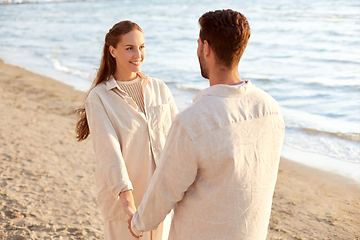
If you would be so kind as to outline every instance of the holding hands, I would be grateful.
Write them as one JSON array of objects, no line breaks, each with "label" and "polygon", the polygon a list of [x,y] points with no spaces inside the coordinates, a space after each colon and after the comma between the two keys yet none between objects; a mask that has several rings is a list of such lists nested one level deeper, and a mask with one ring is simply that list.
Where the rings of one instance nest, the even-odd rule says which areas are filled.
[{"label": "holding hands", "polygon": [[128,221],[128,228],[130,231],[131,235],[135,238],[139,239],[143,236],[138,236],[133,233],[131,228],[131,224],[132,216]]},{"label": "holding hands", "polygon": [[123,209],[125,212],[129,217],[128,224],[128,228],[130,231],[131,235],[135,238],[139,239],[143,236],[137,236],[132,232],[131,225],[131,221],[133,216],[136,211],[136,209],[132,193],[132,190],[126,190],[128,191],[121,192],[119,195],[120,199],[122,203]]}]

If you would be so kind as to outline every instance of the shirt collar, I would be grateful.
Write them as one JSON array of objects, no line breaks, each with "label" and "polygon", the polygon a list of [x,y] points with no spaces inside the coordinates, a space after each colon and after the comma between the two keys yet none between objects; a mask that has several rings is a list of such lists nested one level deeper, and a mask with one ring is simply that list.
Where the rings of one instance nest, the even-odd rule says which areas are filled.
[{"label": "shirt collar", "polygon": [[[118,85],[116,81],[112,75],[105,83],[105,85],[107,90],[111,90],[118,87]],[[140,78],[142,85],[147,84],[147,83],[149,79],[148,75],[144,74],[145,73],[138,72],[137,74]]]},{"label": "shirt collar", "polygon": [[250,80],[246,80],[247,84],[238,87],[229,85],[219,84],[209,87],[203,90],[196,94],[193,100],[193,102],[195,102],[201,98],[203,96],[212,96],[227,97],[231,97],[235,98],[242,97],[249,94],[253,90],[255,86],[252,84]]}]

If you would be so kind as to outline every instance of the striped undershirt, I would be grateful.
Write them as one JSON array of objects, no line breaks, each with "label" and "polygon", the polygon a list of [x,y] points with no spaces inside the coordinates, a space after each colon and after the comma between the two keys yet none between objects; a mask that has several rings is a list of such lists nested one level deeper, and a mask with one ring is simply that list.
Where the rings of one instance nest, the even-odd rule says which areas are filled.
[{"label": "striped undershirt", "polygon": [[144,103],[144,97],[142,92],[142,88],[141,81],[139,77],[136,78],[136,79],[129,81],[117,81],[118,85],[119,85],[120,89],[127,93],[135,102],[143,113],[145,114]]}]

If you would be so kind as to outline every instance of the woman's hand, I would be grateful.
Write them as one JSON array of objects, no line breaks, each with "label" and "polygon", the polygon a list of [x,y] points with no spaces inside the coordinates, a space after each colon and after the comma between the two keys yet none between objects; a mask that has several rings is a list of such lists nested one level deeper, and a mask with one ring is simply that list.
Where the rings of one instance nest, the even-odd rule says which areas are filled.
[{"label": "woman's hand", "polygon": [[136,209],[132,193],[132,190],[126,190],[128,191],[121,192],[119,195],[120,199],[122,203],[123,209],[127,215],[131,218],[136,211]]},{"label": "woman's hand", "polygon": [[136,211],[136,209],[132,193],[132,190],[126,190],[128,191],[121,192],[119,195],[120,199],[122,203],[123,209],[128,216],[129,216],[129,220],[128,221],[129,227],[128,227],[132,236],[138,239],[140,239],[141,236],[137,236],[132,232],[131,227],[131,222],[133,215]]}]

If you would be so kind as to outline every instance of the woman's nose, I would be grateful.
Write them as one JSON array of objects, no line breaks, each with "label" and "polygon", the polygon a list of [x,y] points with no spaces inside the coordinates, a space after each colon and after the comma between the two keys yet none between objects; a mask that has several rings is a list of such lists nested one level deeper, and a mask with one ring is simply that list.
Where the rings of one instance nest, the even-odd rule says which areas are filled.
[{"label": "woman's nose", "polygon": [[136,50],[135,55],[135,57],[140,58],[142,54],[141,55],[141,50]]}]

